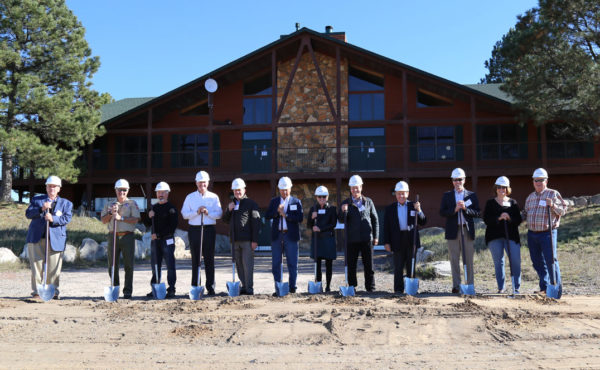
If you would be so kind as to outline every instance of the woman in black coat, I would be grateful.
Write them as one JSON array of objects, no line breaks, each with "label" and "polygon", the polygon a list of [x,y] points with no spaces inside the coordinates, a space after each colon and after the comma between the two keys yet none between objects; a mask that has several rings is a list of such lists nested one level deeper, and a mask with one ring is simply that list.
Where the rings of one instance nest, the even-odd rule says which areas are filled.
[{"label": "woman in black coat", "polygon": [[322,281],[321,262],[324,258],[326,266],[326,284],[325,291],[329,293],[332,274],[332,262],[336,257],[336,245],[334,229],[337,223],[337,216],[336,207],[329,205],[328,201],[328,189],[324,186],[318,186],[315,192],[317,200],[317,204],[310,208],[307,224],[308,229],[313,230],[313,236],[311,244],[311,258],[315,259],[317,266],[317,271],[316,282]]}]

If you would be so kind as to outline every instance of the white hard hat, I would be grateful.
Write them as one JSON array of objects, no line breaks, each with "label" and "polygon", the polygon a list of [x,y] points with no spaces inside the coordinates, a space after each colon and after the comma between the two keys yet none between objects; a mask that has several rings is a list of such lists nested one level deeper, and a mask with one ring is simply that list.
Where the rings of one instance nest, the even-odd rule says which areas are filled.
[{"label": "white hard hat", "polygon": [[171,191],[170,186],[165,182],[160,182],[156,185],[155,190],[156,191]]},{"label": "white hard hat", "polygon": [[130,187],[128,181],[124,179],[120,179],[116,181],[114,188],[117,189],[123,189],[121,188],[129,189]]},{"label": "white hard hat", "polygon": [[198,171],[195,178],[195,182],[209,182],[210,178],[209,179],[209,174],[205,171]]},{"label": "white hard hat", "polygon": [[503,186],[508,187],[510,186],[510,182],[508,178],[505,176],[502,176],[498,177],[495,183],[495,185]]},{"label": "white hard hat", "polygon": [[456,178],[464,178],[467,176],[462,168],[456,168],[452,171],[451,176],[451,178],[455,179]]},{"label": "white hard hat", "polygon": [[46,185],[55,185],[61,187],[62,187],[62,182],[60,178],[56,176],[49,176],[46,181],[45,184]]},{"label": "white hard hat", "polygon": [[363,181],[361,177],[358,175],[354,175],[350,177],[349,181],[348,186],[358,186],[363,185]]},{"label": "white hard hat", "polygon": [[278,188],[281,189],[291,189],[292,185],[292,182],[290,178],[288,177],[281,177],[278,183]]},{"label": "white hard hat", "polygon": [[329,195],[328,190],[325,186],[318,186],[315,191],[315,196],[327,196]]},{"label": "white hard hat", "polygon": [[243,179],[239,178],[237,178],[233,180],[231,186],[231,190],[236,190],[246,188],[246,185]]},{"label": "white hard hat", "polygon": [[539,168],[534,171],[532,178],[548,178],[548,174],[546,170],[542,168]]},{"label": "white hard hat", "polygon": [[404,181],[399,181],[396,185],[394,190],[397,191],[409,191],[409,187],[407,183]]}]

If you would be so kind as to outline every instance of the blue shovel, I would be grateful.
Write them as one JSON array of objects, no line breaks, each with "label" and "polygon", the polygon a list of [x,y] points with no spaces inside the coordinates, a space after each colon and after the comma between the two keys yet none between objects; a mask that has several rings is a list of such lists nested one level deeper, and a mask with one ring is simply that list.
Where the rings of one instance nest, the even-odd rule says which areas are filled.
[{"label": "blue shovel", "polygon": [[51,284],[47,284],[47,276],[49,252],[49,221],[46,221],[46,244],[44,266],[44,276],[43,285],[38,285],[37,288],[38,294],[44,302],[53,299],[55,292],[55,287]]},{"label": "blue shovel", "polygon": [[114,281],[116,260],[116,240],[117,220],[113,215],[113,258],[111,270],[111,286],[104,288],[104,297],[107,302],[114,302],[118,300],[120,287],[114,285]]},{"label": "blue shovel", "polygon": [[[166,287],[165,283],[161,283],[162,270],[159,271],[158,266],[158,253],[155,253],[154,259],[155,261],[154,267],[155,279],[156,283],[152,284],[152,291],[155,299],[161,300],[165,299],[166,295]],[[156,241],[152,239],[152,243],[154,247],[154,251],[156,252],[156,248],[158,248]],[[154,217],[152,217],[152,234],[154,234]],[[161,267],[162,269],[162,262]]]},{"label": "blue shovel", "polygon": [[344,216],[344,258],[345,272],[345,276],[346,286],[339,286],[340,294],[344,297],[351,296],[355,296],[355,291],[354,286],[350,286],[348,283],[348,274],[347,251],[347,242],[348,238],[347,233],[347,212]]},{"label": "blue shovel", "polygon": [[308,284],[308,292],[311,294],[317,294],[322,292],[322,282],[320,281],[316,281],[317,279],[317,239],[316,241],[317,234],[314,230],[312,234],[313,242],[313,249],[315,261],[314,266],[315,281],[309,281]]},{"label": "blue shovel", "polygon": [[232,215],[231,220],[230,228],[231,232],[230,234],[232,259],[232,282],[226,282],[227,289],[229,297],[234,297],[239,296],[240,292],[240,282],[235,280],[235,257],[234,250],[235,246],[234,237],[234,229],[233,225],[234,221],[234,217]]},{"label": "blue shovel", "polygon": [[280,233],[281,241],[281,245],[282,253],[280,269],[281,269],[280,281],[276,283],[278,297],[279,296],[281,297],[287,295],[289,292],[289,283],[287,282],[283,282],[283,257],[284,245],[283,222],[283,217],[280,217],[281,222],[280,220],[281,229]]},{"label": "blue shovel", "polygon": [[[417,222],[418,214],[415,209],[414,230],[413,245],[411,267],[411,277],[404,277],[405,290],[406,294],[414,296],[418,293],[419,285],[419,279],[415,277],[415,271],[416,251],[417,235],[418,231]],[[419,202],[419,195],[416,196],[416,202]]]},{"label": "blue shovel", "polygon": [[[469,282],[468,281],[468,272],[466,258],[466,252],[464,235],[463,226],[464,215],[463,214],[461,209],[458,214],[459,218],[459,225],[461,240],[461,247],[463,262],[463,266],[465,278],[465,283]],[[475,290],[473,284],[460,284],[460,290],[462,295],[475,295]]]},{"label": "blue shovel", "polygon": [[549,229],[549,235],[551,242],[552,246],[552,257],[553,261],[552,268],[552,279],[551,284],[548,284],[546,290],[546,296],[550,298],[559,299],[562,295],[562,283],[558,278],[558,269],[559,269],[557,256],[555,255],[554,250],[555,247],[553,238],[552,237],[552,222],[550,208],[548,205],[547,210]]},{"label": "blue shovel", "polygon": [[204,222],[203,223],[204,216],[204,212],[201,215],[201,233],[199,253],[198,259],[197,278],[198,286],[191,286],[189,293],[190,300],[198,300],[202,298],[204,291],[204,287],[199,284],[201,276],[201,270],[202,250],[203,244]]}]

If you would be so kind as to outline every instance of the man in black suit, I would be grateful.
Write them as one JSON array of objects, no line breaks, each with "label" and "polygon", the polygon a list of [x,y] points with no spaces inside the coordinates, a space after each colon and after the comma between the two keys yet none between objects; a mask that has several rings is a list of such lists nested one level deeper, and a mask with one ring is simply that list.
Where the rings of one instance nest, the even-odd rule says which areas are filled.
[{"label": "man in black suit", "polygon": [[397,201],[386,207],[384,217],[384,243],[385,249],[389,252],[393,252],[394,272],[394,293],[404,293],[404,285],[403,272],[405,265],[407,270],[407,275],[410,275],[413,246],[416,233],[416,244],[418,249],[420,245],[418,230],[415,234],[415,216],[417,219],[417,224],[422,226],[426,224],[426,217],[422,210],[419,202],[414,202],[408,201],[409,191],[409,186],[405,181],[399,181],[395,187],[395,194]]},{"label": "man in black suit", "polygon": [[457,168],[452,171],[451,177],[454,189],[443,194],[440,209],[440,215],[446,218],[445,237],[448,246],[453,282],[452,293],[459,293],[459,289],[461,281],[460,261],[462,237],[459,228],[461,228],[464,236],[465,260],[467,267],[467,284],[472,286],[474,281],[473,272],[474,240],[475,236],[474,218],[480,217],[480,210],[477,196],[474,192],[466,190],[464,186],[466,174],[461,168]]}]

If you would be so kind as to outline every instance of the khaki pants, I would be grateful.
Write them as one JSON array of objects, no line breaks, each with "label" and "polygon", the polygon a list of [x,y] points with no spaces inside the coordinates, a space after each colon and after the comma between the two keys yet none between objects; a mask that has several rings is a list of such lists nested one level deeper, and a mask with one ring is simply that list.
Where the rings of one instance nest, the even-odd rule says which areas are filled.
[{"label": "khaki pants", "polygon": [[[449,258],[451,266],[453,285],[453,289],[459,289],[461,282],[461,276],[464,276],[464,271],[460,265],[460,260],[462,255],[460,229],[455,240],[446,239],[449,252]],[[467,270],[467,280],[466,284],[470,285],[474,284],[473,258],[474,254],[474,242],[470,237],[466,228],[463,228],[465,245],[465,250]]]},{"label": "khaki pants", "polygon": [[[28,243],[27,245],[31,271],[31,282],[32,294],[37,294],[37,286],[43,284],[44,280],[44,265],[46,242],[45,237],[36,243]],[[47,268],[48,269],[46,283],[54,285],[56,289],[56,295],[58,295],[59,277],[62,266],[62,261],[63,251],[54,251],[50,248],[49,250]]]},{"label": "khaki pants", "polygon": [[[119,272],[119,258],[122,253],[122,256],[125,274],[125,284],[122,290],[123,294],[132,294],[135,248],[135,240],[134,235],[132,232],[122,236],[117,236],[116,241],[116,253],[115,258],[114,283],[115,287],[120,285]],[[108,262],[108,272],[110,278],[112,274],[113,254],[113,234],[111,231],[108,238],[107,256]]]},{"label": "khaki pants", "polygon": [[234,255],[238,276],[241,282],[242,287],[248,294],[253,294],[253,282],[254,260],[254,252],[252,249],[250,241],[245,241],[237,242],[234,243]]}]

